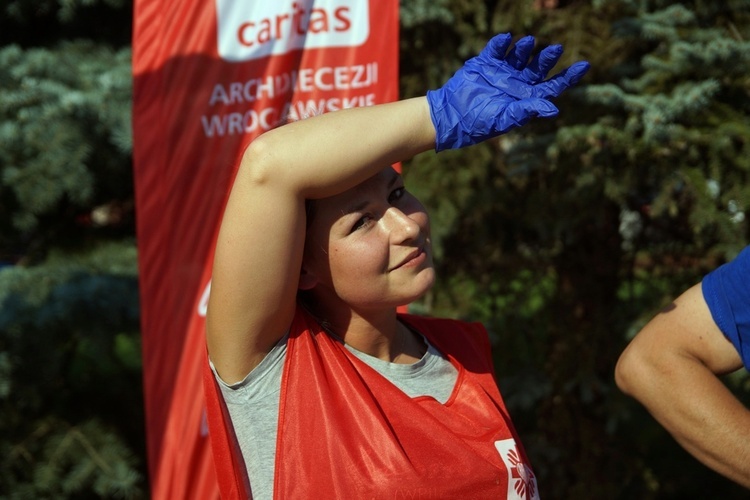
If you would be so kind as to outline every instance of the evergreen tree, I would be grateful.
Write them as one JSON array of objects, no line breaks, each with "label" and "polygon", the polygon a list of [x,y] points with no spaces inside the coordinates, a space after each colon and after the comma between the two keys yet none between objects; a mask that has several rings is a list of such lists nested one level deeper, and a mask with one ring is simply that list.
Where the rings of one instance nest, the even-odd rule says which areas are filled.
[{"label": "evergreen tree", "polygon": [[146,493],[136,259],[134,238],[130,124],[131,90],[129,35],[132,4],[119,1],[16,1],[5,3],[0,12],[0,262],[0,432],[0,496],[11,498],[135,498]]}]

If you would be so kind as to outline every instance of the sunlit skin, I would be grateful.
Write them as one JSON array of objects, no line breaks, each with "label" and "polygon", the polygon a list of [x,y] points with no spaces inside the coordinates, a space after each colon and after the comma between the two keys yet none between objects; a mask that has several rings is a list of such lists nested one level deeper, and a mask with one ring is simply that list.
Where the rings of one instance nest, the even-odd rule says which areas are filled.
[{"label": "sunlit skin", "polygon": [[316,316],[330,325],[332,330],[356,348],[358,344],[369,343],[362,348],[387,359],[391,357],[387,342],[381,342],[383,349],[369,345],[371,340],[381,340],[375,331],[383,331],[381,325],[392,324],[396,306],[407,304],[419,298],[429,290],[435,278],[431,252],[429,218],[422,204],[405,189],[402,177],[391,166],[344,193],[316,201],[315,214],[307,233],[300,288],[311,291]]},{"label": "sunlit skin", "polygon": [[[396,315],[396,307],[423,295],[435,279],[430,260],[417,261],[401,268],[391,268],[424,244],[425,257],[429,256],[429,222],[422,206],[408,194],[400,199],[400,180],[388,166],[435,147],[435,131],[425,96],[373,106],[352,108],[295,122],[270,131],[256,138],[245,151],[228,201],[218,237],[206,323],[208,348],[219,375],[229,383],[241,380],[258,364],[289,329],[296,313],[299,288],[314,296],[310,313],[332,325],[331,330],[351,346],[370,355],[402,363],[418,357],[423,347],[418,337],[408,334]],[[306,200],[315,200],[315,215],[309,228],[305,210]],[[364,211],[348,228],[340,224],[355,217],[351,210]],[[355,221],[369,214],[373,216],[352,232]],[[362,130],[374,131],[363,136]]]}]

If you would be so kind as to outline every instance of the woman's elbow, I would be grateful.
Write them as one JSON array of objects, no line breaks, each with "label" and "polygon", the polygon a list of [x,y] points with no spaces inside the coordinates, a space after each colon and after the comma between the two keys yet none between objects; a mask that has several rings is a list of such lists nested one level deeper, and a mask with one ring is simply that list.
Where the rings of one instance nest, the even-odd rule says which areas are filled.
[{"label": "woman's elbow", "polygon": [[268,183],[272,173],[276,170],[273,166],[273,149],[265,135],[261,135],[251,142],[245,149],[241,157],[237,176],[245,182],[255,185],[262,185]]},{"label": "woman's elbow", "polygon": [[637,354],[632,352],[631,346],[628,346],[620,356],[615,366],[614,375],[616,385],[622,392],[633,397],[634,387],[637,383],[638,365]]},{"label": "woman's elbow", "polygon": [[627,395],[640,400],[643,396],[651,391],[659,384],[669,377],[669,368],[666,360],[658,350],[648,343],[638,342],[642,339],[634,339],[621,354],[615,366],[615,383],[620,390]]}]

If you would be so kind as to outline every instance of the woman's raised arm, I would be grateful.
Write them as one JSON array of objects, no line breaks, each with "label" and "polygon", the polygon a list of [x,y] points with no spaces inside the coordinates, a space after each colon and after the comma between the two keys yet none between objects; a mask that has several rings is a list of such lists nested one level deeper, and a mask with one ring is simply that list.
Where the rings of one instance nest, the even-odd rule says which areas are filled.
[{"label": "woman's raised arm", "polygon": [[577,63],[548,79],[547,74],[562,56],[562,46],[548,46],[530,61],[534,43],[533,37],[524,37],[511,47],[511,34],[494,36],[479,55],[469,60],[442,88],[428,92],[427,96],[376,106],[343,110],[289,124],[262,135],[251,144],[245,153],[226,208],[217,243],[207,321],[207,337],[210,356],[219,374],[229,383],[239,381],[256,366],[290,326],[294,312],[305,238],[305,200],[332,196],[355,186],[389,165],[433,148],[437,151],[476,144],[522,125],[535,116],[555,116],[558,109],[549,101],[580,80],[589,68],[586,62]]},{"label": "woman's raised arm", "polygon": [[294,312],[305,238],[305,200],[327,197],[344,191],[367,179],[386,166],[434,147],[435,134],[425,98],[416,98],[373,107],[349,109],[292,123],[266,133],[254,141],[245,152],[226,207],[217,242],[207,320],[208,345],[212,361],[224,380],[231,383],[241,380],[267,353],[290,326]]}]

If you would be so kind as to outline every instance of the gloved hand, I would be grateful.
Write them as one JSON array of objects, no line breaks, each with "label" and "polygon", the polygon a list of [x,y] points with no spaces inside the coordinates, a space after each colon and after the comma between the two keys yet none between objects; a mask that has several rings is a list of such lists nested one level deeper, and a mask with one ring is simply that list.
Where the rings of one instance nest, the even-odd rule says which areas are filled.
[{"label": "gloved hand", "polygon": [[467,61],[442,88],[427,93],[431,116],[436,132],[436,151],[476,144],[522,125],[535,116],[549,117],[557,115],[559,111],[549,100],[560,95],[564,91],[578,82],[591,66],[586,62],[578,62],[545,81],[546,75],[555,65],[563,53],[562,45],[552,45],[543,49],[531,62],[527,64],[534,45],[534,37],[527,36],[519,40],[510,52],[511,34],[501,34],[493,37],[479,55]]}]

